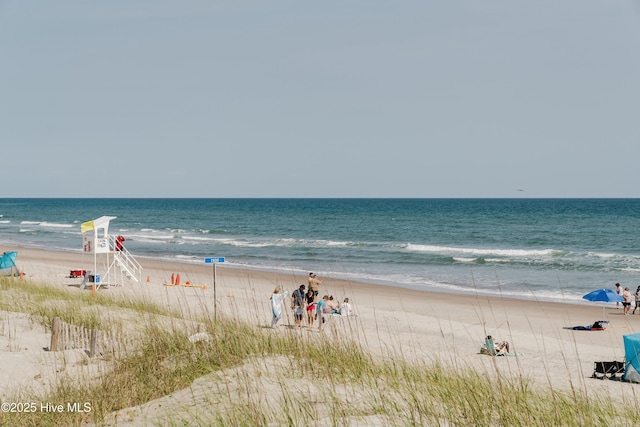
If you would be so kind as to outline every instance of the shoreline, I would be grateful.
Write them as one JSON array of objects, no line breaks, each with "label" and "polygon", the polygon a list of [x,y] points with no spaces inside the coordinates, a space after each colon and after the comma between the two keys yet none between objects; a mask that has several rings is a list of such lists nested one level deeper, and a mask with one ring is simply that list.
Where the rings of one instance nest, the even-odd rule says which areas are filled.
[{"label": "shoreline", "polygon": [[[523,310],[533,304],[554,307],[551,311],[556,311],[560,306],[562,311],[567,311],[567,306],[572,307],[568,312],[575,313],[591,312],[597,309],[615,309],[613,304],[605,305],[584,301],[568,300],[564,301],[520,298],[509,295],[499,295],[481,292],[470,293],[461,291],[434,289],[418,289],[403,286],[340,278],[322,277],[324,284],[331,283],[330,289],[346,293],[349,289],[363,294],[402,295],[411,299],[428,298],[459,303],[467,305],[480,301],[501,301]],[[52,268],[54,282],[68,278],[63,274],[72,269],[81,268],[87,269],[92,263],[93,256],[79,252],[20,247],[11,249],[0,246],[1,251],[15,250],[19,252],[16,262],[19,269],[24,271],[26,276],[46,282],[52,282],[52,275],[42,269],[48,267]],[[165,283],[170,280],[171,273],[182,273],[182,282],[189,280],[194,283],[202,283],[210,287],[212,283],[212,266],[207,264],[141,256],[136,257],[148,274],[142,273],[155,283]],[[286,289],[292,291],[300,284],[306,284],[308,271],[293,271],[286,273],[282,271],[250,267],[218,264],[216,268],[220,281],[225,278],[256,277],[259,273],[261,281],[268,281],[272,284],[286,282]],[[266,287],[265,291],[272,291]]]},{"label": "shoreline", "polygon": [[[354,280],[328,277],[322,277],[326,287],[330,283],[329,291],[346,295],[350,292],[360,295],[378,295],[383,297],[398,296],[410,300],[428,299],[467,306],[483,303],[495,306],[499,302],[498,306],[509,306],[525,313],[531,305],[546,307],[544,311],[566,314],[570,317],[586,315],[608,310],[617,315],[614,304],[593,303],[571,300],[564,301],[516,298],[510,295],[505,296],[479,292],[469,293],[436,289],[419,289]],[[17,266],[29,277],[46,282],[64,282],[69,270],[89,265],[92,256],[79,252],[49,250],[20,247],[12,250],[18,250]],[[189,281],[195,284],[202,284],[211,288],[212,284],[212,266],[210,265],[158,258],[140,256],[136,258],[148,274],[143,273],[144,277],[155,283],[168,284],[172,273],[182,274],[182,282]],[[216,269],[221,288],[225,291],[224,280],[231,278],[237,280],[248,277],[262,282],[269,281],[271,285],[282,284],[286,290],[293,291],[301,284],[307,284],[307,272],[286,272],[257,268],[251,268],[218,264]],[[272,289],[261,283],[263,292],[271,293]],[[49,274],[42,269],[50,266],[55,274]],[[30,265],[35,273],[29,274]],[[419,314],[424,310],[412,310]],[[9,250],[0,246],[1,251]],[[411,309],[412,305],[402,307]],[[28,267],[22,269],[23,264]]]},{"label": "shoreline", "polygon": [[[570,298],[544,297],[531,295],[484,291],[456,289],[450,288],[443,284],[442,286],[418,284],[399,283],[383,279],[370,279],[358,277],[350,278],[329,275],[325,276],[328,280],[340,282],[357,283],[367,286],[388,287],[388,288],[412,290],[420,292],[505,299],[533,302],[540,302],[592,306],[594,303],[579,299]],[[308,271],[299,269],[280,267],[270,267],[252,266],[226,263],[217,265],[220,269],[225,269],[285,276],[289,275],[298,276],[303,276],[303,283],[306,283],[306,275]],[[80,258],[79,263],[85,265],[91,264],[87,259],[92,256],[83,253],[81,249],[60,248],[46,249],[39,247],[22,246],[18,245],[13,246],[6,244],[0,243],[0,250],[4,251],[15,250],[21,253],[26,251],[67,254]],[[134,255],[138,261],[143,260],[150,265],[184,265],[186,270],[197,270],[205,264],[201,261],[146,255]],[[20,263],[18,258],[16,264]]]}]

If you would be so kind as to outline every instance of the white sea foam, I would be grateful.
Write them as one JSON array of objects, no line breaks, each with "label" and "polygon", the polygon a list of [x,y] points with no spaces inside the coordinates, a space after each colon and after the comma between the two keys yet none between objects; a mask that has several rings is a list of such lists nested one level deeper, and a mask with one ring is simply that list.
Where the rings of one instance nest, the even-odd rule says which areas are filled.
[{"label": "white sea foam", "polygon": [[71,228],[75,226],[72,224],[64,224],[47,222],[43,222],[39,225],[43,227],[60,228]]},{"label": "white sea foam", "polygon": [[256,240],[232,238],[218,238],[194,236],[183,236],[182,238],[191,242],[195,242],[199,241],[239,247],[253,247],[257,248],[268,247],[298,247],[302,248],[311,247],[319,248],[324,247],[345,247],[355,245],[355,242],[345,241],[323,240],[313,240],[286,238],[267,239],[263,240],[255,239]]},{"label": "white sea foam", "polygon": [[211,239],[215,242],[221,244],[238,247],[260,248],[267,247],[295,247],[299,246],[304,247],[308,246],[309,244],[302,240],[286,238],[267,240],[253,240],[241,239],[221,238],[216,239]]},{"label": "white sea foam", "polygon": [[243,239],[221,238],[208,237],[188,236],[182,236],[181,238],[185,241],[191,244],[200,244],[207,245],[214,244],[231,246],[238,247],[255,247],[257,248],[271,246],[275,244],[268,242],[251,241]]},{"label": "white sea foam", "polygon": [[148,242],[152,242],[174,240],[175,236],[171,234],[161,234],[158,232],[157,234],[139,233],[131,233],[126,235],[125,238],[128,238],[132,240]]},{"label": "white sea foam", "polygon": [[273,246],[273,243],[265,242],[254,242],[246,241],[234,240],[227,243],[228,244],[233,246],[242,247],[259,248]]},{"label": "white sea foam", "polygon": [[587,255],[593,257],[601,258],[605,259],[617,257],[618,255],[611,253],[602,253],[588,252]]},{"label": "white sea foam", "polygon": [[478,260],[479,259],[475,257],[471,258],[455,257],[453,257],[453,260],[459,262],[466,263],[470,263],[474,262]]},{"label": "white sea foam", "polygon": [[325,243],[328,246],[349,246],[354,244],[353,242],[341,241],[334,241],[328,240],[324,240],[319,242]]},{"label": "white sea foam", "polygon": [[11,222],[10,220],[0,220],[0,224],[7,224]]},{"label": "white sea foam", "polygon": [[235,241],[233,240],[235,239],[227,238],[214,238],[213,241],[220,244],[232,244],[231,242]]},{"label": "white sea foam", "polygon": [[500,258],[485,258],[485,261],[488,263],[509,263],[509,261],[508,259]]},{"label": "white sea foam", "polygon": [[543,256],[549,256],[561,253],[563,252],[551,249],[535,250],[507,249],[474,248],[461,248],[441,246],[412,244],[406,244],[405,248],[409,251],[416,252],[441,253],[471,254],[480,256],[487,255],[492,255],[518,257]]},{"label": "white sea foam", "polygon": [[189,235],[187,235],[180,237],[183,239],[188,241],[203,242],[208,244],[212,242],[216,242],[218,240],[217,239],[210,237],[193,236]]},{"label": "white sea foam", "polygon": [[43,227],[58,228],[71,228],[75,226],[73,224],[69,224],[55,223],[44,221],[21,221],[20,224],[23,225],[35,225]]}]

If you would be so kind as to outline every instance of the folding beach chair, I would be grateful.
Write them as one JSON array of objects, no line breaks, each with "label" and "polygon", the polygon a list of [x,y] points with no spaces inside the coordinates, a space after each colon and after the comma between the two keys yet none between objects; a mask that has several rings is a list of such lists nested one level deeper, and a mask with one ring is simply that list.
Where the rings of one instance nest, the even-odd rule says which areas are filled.
[{"label": "folding beach chair", "polygon": [[601,361],[597,362],[594,362],[594,371],[592,375],[592,378],[602,379],[609,378],[609,379],[613,378],[618,374],[624,374],[625,370],[625,362],[613,361]]},{"label": "folding beach chair", "polygon": [[504,356],[508,354],[505,348],[498,349],[495,344],[494,340],[490,337],[486,337],[484,346],[480,349],[480,353],[489,355],[494,356]]}]

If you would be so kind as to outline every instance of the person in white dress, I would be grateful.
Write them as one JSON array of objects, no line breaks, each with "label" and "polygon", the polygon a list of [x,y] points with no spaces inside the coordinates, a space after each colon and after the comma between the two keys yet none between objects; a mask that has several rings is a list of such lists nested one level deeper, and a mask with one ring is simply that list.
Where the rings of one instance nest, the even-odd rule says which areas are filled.
[{"label": "person in white dress", "polygon": [[277,324],[282,317],[283,310],[282,309],[282,302],[288,297],[288,293],[286,290],[283,294],[279,285],[274,290],[272,296],[270,297],[272,312],[272,319],[271,328],[274,329],[276,328]]}]

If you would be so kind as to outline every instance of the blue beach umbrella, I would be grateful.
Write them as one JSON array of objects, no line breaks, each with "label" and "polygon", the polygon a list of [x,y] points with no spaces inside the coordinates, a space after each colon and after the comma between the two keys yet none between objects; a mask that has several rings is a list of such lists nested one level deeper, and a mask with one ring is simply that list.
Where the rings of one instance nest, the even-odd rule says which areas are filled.
[{"label": "blue beach umbrella", "polygon": [[623,300],[622,296],[621,296],[612,290],[608,289],[599,289],[588,293],[583,296],[583,299],[596,302],[622,302]]},{"label": "blue beach umbrella", "polygon": [[[612,290],[608,289],[599,289],[588,293],[583,296],[583,298],[589,301],[598,302],[622,302],[623,300],[622,296],[618,294]],[[603,317],[604,315],[604,306],[603,308]]]}]

